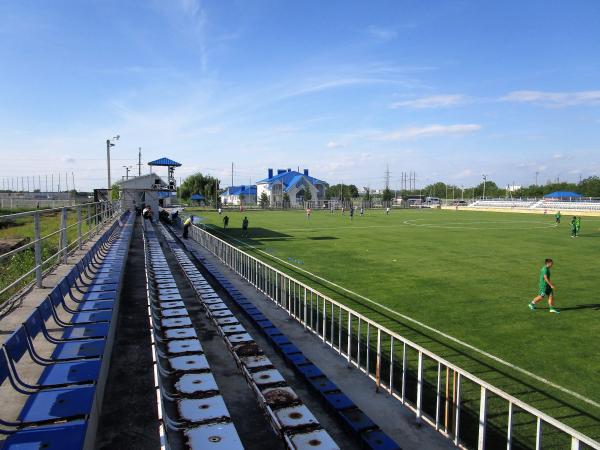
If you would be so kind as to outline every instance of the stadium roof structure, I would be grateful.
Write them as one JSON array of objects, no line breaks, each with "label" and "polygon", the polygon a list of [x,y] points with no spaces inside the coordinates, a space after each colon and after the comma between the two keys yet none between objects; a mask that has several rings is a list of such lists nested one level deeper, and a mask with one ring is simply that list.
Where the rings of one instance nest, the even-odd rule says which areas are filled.
[{"label": "stadium roof structure", "polygon": [[199,201],[204,200],[204,196],[198,193],[199,194],[194,194],[189,198],[194,201]]},{"label": "stadium roof structure", "polygon": [[179,167],[183,164],[180,163],[165,157],[163,157],[156,160],[149,162],[148,163],[149,166],[156,166],[175,167]]},{"label": "stadium roof structure", "polygon": [[273,185],[271,184],[281,183],[285,186],[285,190],[289,189],[304,178],[306,180],[314,185],[320,184],[329,186],[326,182],[305,174],[296,171],[289,170],[285,171],[281,171],[277,175],[258,181],[257,184],[266,184]]},{"label": "stadium roof structure", "polygon": [[222,195],[257,195],[257,187],[254,185],[240,185],[238,186],[232,186],[228,187]]},{"label": "stadium roof structure", "polygon": [[550,198],[548,199],[559,198],[578,198],[582,197],[582,195],[578,193],[567,191],[557,191],[545,195],[544,198]]}]

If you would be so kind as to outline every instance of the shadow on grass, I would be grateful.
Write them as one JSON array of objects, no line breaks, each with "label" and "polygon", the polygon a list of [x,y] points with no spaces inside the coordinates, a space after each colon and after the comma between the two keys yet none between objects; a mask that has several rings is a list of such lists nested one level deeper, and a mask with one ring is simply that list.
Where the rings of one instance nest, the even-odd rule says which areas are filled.
[{"label": "shadow on grass", "polygon": [[331,236],[316,236],[314,237],[308,237],[309,240],[321,241],[328,240],[334,240],[339,239],[339,238]]}]

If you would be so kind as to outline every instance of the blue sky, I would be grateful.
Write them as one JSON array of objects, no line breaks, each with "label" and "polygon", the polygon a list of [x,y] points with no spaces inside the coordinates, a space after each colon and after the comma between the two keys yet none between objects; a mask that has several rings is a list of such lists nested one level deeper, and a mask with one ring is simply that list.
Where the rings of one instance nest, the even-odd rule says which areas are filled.
[{"label": "blue sky", "polygon": [[332,183],[343,182],[372,187],[382,187],[386,163],[390,166],[392,187],[399,186],[401,171],[416,171],[419,186],[437,180],[467,185],[479,182],[482,173],[501,184],[531,184],[538,171],[540,181],[557,178],[575,181],[600,170],[600,1],[584,1],[352,1],[215,0],[69,0],[0,0],[0,177],[35,176],[61,172],[75,173],[77,188],[105,187],[105,139],[118,133],[122,137],[113,153],[113,178],[125,174],[122,166],[136,163],[138,145],[142,147],[144,162],[165,155],[185,164],[176,174],[181,177],[198,170],[215,175],[230,183],[231,161],[235,163],[235,184],[263,179],[268,168],[309,167],[311,174]]}]

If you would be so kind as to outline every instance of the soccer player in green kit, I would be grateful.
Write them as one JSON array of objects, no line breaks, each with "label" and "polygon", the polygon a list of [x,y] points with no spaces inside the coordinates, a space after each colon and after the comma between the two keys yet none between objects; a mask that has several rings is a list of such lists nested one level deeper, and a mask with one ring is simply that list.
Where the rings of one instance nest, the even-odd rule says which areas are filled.
[{"label": "soccer player in green kit", "polygon": [[577,237],[578,229],[577,222],[577,218],[578,217],[574,216],[573,217],[570,224],[571,226],[571,237],[573,238]]},{"label": "soccer player in green kit", "polygon": [[554,307],[554,299],[553,292],[555,287],[550,280],[551,274],[550,270],[553,265],[553,259],[547,258],[544,265],[540,271],[539,286],[539,290],[538,294],[532,301],[529,305],[530,310],[536,310],[536,304],[541,301],[544,297],[548,297],[549,308],[549,312],[554,313],[560,313],[560,311]]}]

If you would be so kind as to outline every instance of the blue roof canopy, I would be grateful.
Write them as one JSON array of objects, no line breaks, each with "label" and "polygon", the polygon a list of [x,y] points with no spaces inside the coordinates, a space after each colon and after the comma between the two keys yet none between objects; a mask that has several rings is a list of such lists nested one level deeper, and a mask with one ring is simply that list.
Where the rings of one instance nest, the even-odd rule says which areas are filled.
[{"label": "blue roof canopy", "polygon": [[544,198],[578,198],[582,197],[582,195],[574,192],[566,191],[555,191],[557,192],[550,193],[544,196]]},{"label": "blue roof canopy", "polygon": [[194,194],[189,198],[192,200],[196,201],[200,201],[204,199],[204,196],[200,194]]},{"label": "blue roof canopy", "polygon": [[281,183],[282,182],[286,187],[296,182],[300,178],[304,178],[314,185],[320,184],[327,185],[327,183],[323,181],[296,171],[289,170],[278,174],[270,178],[267,178],[259,181],[256,183],[269,183],[267,184]]},{"label": "blue roof canopy", "polygon": [[155,160],[148,163],[149,166],[167,166],[180,167],[182,164],[168,158],[164,157]]},{"label": "blue roof canopy", "polygon": [[232,186],[228,187],[225,193],[227,195],[256,195],[257,193],[257,187],[254,185],[241,185],[239,186]]}]

